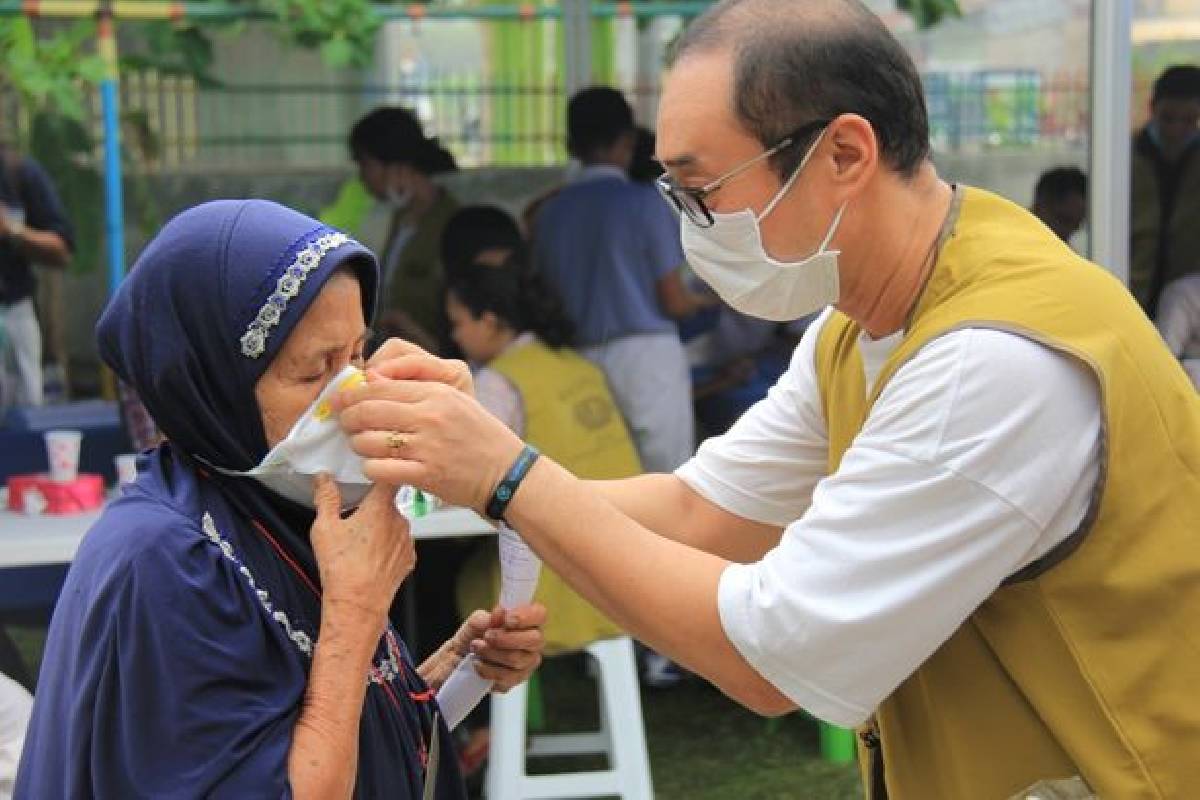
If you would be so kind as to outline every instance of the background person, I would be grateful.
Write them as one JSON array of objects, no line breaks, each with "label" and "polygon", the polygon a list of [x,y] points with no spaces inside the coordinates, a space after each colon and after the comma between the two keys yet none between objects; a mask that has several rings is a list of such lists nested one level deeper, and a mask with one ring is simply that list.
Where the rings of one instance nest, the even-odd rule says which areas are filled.
[{"label": "background person", "polygon": [[[524,265],[512,262],[501,268],[479,265],[455,272],[447,291],[447,310],[455,340],[471,362],[481,366],[474,379],[479,402],[518,435],[583,477],[598,479],[626,478],[642,473],[635,447],[601,371],[570,348],[573,327],[542,280]],[[544,630],[548,653],[573,651],[597,639],[620,635],[620,630],[573,593],[550,569],[543,573],[535,599],[554,611]],[[477,552],[459,581],[460,609],[474,608],[479,599],[494,597],[499,587],[499,566],[493,548]]]},{"label": "background person", "polygon": [[32,706],[32,697],[26,688],[3,673],[0,673],[0,800],[12,800],[17,768],[20,760],[23,744]]},{"label": "background person", "polygon": [[382,107],[369,112],[353,126],[349,139],[350,154],[358,166],[360,181],[375,198],[393,208],[392,220],[381,260],[382,275],[379,332],[384,339],[395,335],[412,341],[433,352],[439,351],[446,335],[440,300],[443,276],[439,247],[444,226],[459,205],[453,196],[434,180],[438,175],[458,170],[453,156],[433,138],[426,137],[418,118],[410,110],[398,107]]},{"label": "background person", "polygon": [[42,338],[33,299],[36,286],[35,263],[62,269],[70,262],[73,246],[72,228],[52,181],[38,163],[8,148],[0,148],[0,323],[4,328],[4,343],[13,360],[15,387],[9,394],[16,405],[41,405],[43,401]]},{"label": "background person", "polygon": [[1153,84],[1149,121],[1136,137],[1133,144],[1131,183],[1131,243],[1130,288],[1149,316],[1155,317],[1159,295],[1168,283],[1197,270],[1200,247],[1200,142],[1200,66],[1178,65],[1165,70]]},{"label": "background person", "polygon": [[632,110],[625,98],[613,88],[593,87],[575,94],[568,106],[568,148],[584,167],[538,211],[533,234],[534,263],[556,291],[575,326],[580,352],[603,370],[633,434],[644,469],[656,472],[672,470],[689,457],[695,447],[688,370],[675,322],[706,304],[685,288],[680,271],[685,259],[679,244],[677,219],[660,197],[628,178],[636,140]]},{"label": "background person", "polygon": [[1200,391],[1200,274],[1193,274],[1179,279],[1164,287],[1159,304],[1156,324],[1172,354],[1180,359],[1196,387]]},{"label": "background person", "polygon": [[[488,262],[451,270],[446,302],[453,340],[476,367],[475,384],[479,402],[518,435],[581,475],[597,478],[629,477],[641,472],[634,445],[601,371],[570,348],[572,326],[544,281],[517,257],[498,267]],[[620,635],[622,630],[576,594],[549,568],[543,570],[534,599],[548,608],[548,620],[543,630],[548,655],[577,651],[595,640]],[[495,548],[475,545],[457,577],[458,607],[464,611],[493,602],[500,588],[500,569]],[[472,737],[462,750],[465,764],[481,764],[489,738],[482,707]]]},{"label": "background person", "polygon": [[1035,186],[1032,212],[1063,241],[1069,243],[1085,222],[1087,211],[1087,177],[1078,167],[1057,167],[1046,171],[1040,175]]}]

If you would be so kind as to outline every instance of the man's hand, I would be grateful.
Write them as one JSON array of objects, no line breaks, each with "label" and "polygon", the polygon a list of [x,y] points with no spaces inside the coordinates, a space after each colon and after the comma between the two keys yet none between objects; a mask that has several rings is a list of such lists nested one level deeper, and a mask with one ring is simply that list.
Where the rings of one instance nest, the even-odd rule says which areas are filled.
[{"label": "man's hand", "polygon": [[520,453],[524,445],[508,427],[467,394],[437,380],[404,379],[394,380],[377,375],[366,383],[338,393],[333,402],[342,428],[350,438],[353,449],[364,458],[363,470],[369,479],[394,486],[411,485],[433,494],[449,504],[468,507],[482,513],[495,488]]},{"label": "man's hand", "polygon": [[424,380],[445,383],[474,397],[473,379],[467,365],[460,360],[444,359],[434,356],[416,344],[399,338],[390,338],[375,352],[367,363],[368,377],[372,371],[387,378],[402,380]]}]

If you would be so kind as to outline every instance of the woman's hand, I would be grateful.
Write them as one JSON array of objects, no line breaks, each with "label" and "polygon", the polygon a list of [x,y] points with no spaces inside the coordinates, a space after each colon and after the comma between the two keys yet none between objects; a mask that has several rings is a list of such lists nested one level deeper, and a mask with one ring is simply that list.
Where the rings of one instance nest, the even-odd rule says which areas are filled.
[{"label": "woman's hand", "polygon": [[415,344],[400,338],[391,338],[384,342],[367,363],[368,379],[372,378],[371,374],[397,380],[420,380],[444,383],[469,395],[474,396],[473,378],[467,365],[459,360],[438,358]]},{"label": "woman's hand", "polygon": [[371,480],[394,485],[412,485],[433,494],[449,504],[483,510],[496,486],[520,453],[523,444],[504,424],[466,394],[444,383],[416,380],[394,380],[377,376],[372,381],[341,393],[335,402],[342,427],[351,438],[353,449],[365,458],[364,471]]},{"label": "woman's hand", "polygon": [[547,615],[544,605],[533,603],[505,611],[498,607],[491,612],[478,610],[469,615],[455,635],[417,669],[431,688],[438,690],[464,657],[473,652],[478,658],[477,671],[480,676],[494,682],[496,691],[504,692],[528,679],[541,663],[544,640],[541,628]]},{"label": "woman's hand", "polygon": [[395,487],[380,483],[373,486],[357,510],[343,520],[340,511],[340,496],[336,483],[325,474],[317,477],[315,497],[317,516],[311,530],[311,539],[320,574],[324,605],[356,610],[378,626],[377,636],[386,624],[387,614],[399,586],[415,566],[416,556],[408,522],[394,507]]},{"label": "woman's hand", "polygon": [[326,474],[317,478],[314,499],[318,514],[310,532],[322,584],[321,623],[301,712],[294,728],[288,762],[288,776],[295,799],[351,797],[355,785],[360,725],[371,660],[386,624],[388,610],[398,587],[415,565],[415,552],[407,521],[394,509],[395,488],[381,484],[374,485],[354,514],[341,519],[339,490]]}]

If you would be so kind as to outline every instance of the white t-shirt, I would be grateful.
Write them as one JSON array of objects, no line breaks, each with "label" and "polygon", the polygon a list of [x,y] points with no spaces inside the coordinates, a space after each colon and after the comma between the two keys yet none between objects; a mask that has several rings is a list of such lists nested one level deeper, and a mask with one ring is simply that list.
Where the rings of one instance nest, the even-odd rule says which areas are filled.
[{"label": "white t-shirt", "polygon": [[1170,283],[1163,289],[1158,305],[1156,324],[1173,355],[1181,359],[1194,384],[1200,389],[1200,274],[1183,277]]},{"label": "white t-shirt", "polygon": [[[676,474],[704,497],[740,517],[786,527],[779,545],[756,564],[728,566],[719,582],[718,609],[727,636],[747,661],[793,702],[822,719],[848,728],[862,723],[895,688],[929,657],[1008,576],[1035,560],[1077,530],[1089,506],[1099,476],[1102,429],[1099,390],[1093,374],[1072,359],[1020,336],[985,328],[955,331],[927,344],[892,377],[834,475],[827,475],[827,437],[814,361],[816,341],[828,318],[827,311],[807,330],[784,377],[726,435],[708,440]],[[900,334],[876,341],[860,340],[868,388],[902,338]]]},{"label": "white t-shirt", "polygon": [[20,685],[0,672],[0,800],[11,800],[26,730],[30,719],[32,708],[32,699],[29,693]]}]

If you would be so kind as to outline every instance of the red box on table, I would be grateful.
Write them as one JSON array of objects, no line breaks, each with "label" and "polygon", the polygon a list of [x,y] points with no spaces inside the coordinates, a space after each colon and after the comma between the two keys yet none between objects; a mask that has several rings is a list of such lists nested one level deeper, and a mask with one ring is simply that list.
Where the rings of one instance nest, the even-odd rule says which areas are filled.
[{"label": "red box on table", "polygon": [[77,476],[75,480],[68,482],[55,482],[46,474],[13,475],[8,480],[8,508],[12,511],[22,513],[26,511],[26,493],[32,490],[37,491],[45,500],[44,514],[66,515],[87,512],[101,507],[105,500],[105,489],[102,475],[85,473]]}]

